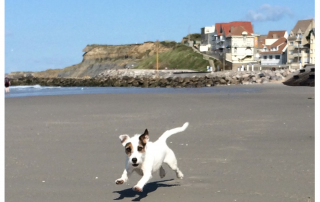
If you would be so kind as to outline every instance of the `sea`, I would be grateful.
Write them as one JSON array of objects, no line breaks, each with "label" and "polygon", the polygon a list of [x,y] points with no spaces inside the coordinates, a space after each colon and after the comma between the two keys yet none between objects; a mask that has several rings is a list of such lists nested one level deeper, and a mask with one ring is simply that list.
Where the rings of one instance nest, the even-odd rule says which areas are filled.
[{"label": "sea", "polygon": [[243,85],[219,86],[212,87],[192,88],[152,88],[130,87],[58,87],[34,85],[26,86],[10,86],[10,92],[5,94],[5,98],[19,97],[42,96],[66,95],[79,94],[118,94],[125,93],[123,94],[136,93],[233,93],[250,92],[254,92],[262,89],[251,86],[244,87]]}]

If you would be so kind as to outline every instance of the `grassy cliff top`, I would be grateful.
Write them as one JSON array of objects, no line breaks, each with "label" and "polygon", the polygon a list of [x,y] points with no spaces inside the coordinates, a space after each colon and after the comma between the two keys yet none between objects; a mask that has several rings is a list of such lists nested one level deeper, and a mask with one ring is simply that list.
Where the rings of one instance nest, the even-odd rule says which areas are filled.
[{"label": "grassy cliff top", "polygon": [[[191,47],[185,46],[186,45],[177,44],[176,46],[172,48],[172,50],[161,53],[158,55],[159,59],[158,58],[159,64],[159,69],[165,69],[167,66],[167,69],[188,69],[198,71],[205,71],[209,63],[207,60],[204,60],[202,55],[193,51]],[[156,55],[153,55],[141,61],[138,66],[135,67],[138,69],[156,69]]]}]

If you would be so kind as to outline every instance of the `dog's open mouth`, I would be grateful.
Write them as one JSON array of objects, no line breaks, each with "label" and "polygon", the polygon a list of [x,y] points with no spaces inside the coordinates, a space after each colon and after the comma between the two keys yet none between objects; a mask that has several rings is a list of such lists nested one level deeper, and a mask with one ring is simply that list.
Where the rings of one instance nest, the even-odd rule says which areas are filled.
[{"label": "dog's open mouth", "polygon": [[140,164],[131,164],[135,167],[136,167]]}]

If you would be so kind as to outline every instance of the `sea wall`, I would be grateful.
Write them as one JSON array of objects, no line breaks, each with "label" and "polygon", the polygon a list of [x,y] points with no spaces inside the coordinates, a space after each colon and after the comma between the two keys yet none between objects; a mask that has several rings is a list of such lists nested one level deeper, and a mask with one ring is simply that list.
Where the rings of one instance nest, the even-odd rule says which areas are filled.
[{"label": "sea wall", "polygon": [[260,84],[272,82],[284,82],[288,76],[292,74],[291,70],[282,70],[272,71],[268,70],[262,71],[243,71],[239,72],[235,71],[230,71],[209,73],[185,71],[181,72],[173,71],[167,71],[141,70],[137,71],[131,70],[108,70],[93,78],[42,78],[29,76],[11,79],[11,85],[31,85],[52,86],[61,86],[65,87],[70,86],[84,86],[117,87],[208,87],[220,85],[254,84],[252,83]]}]

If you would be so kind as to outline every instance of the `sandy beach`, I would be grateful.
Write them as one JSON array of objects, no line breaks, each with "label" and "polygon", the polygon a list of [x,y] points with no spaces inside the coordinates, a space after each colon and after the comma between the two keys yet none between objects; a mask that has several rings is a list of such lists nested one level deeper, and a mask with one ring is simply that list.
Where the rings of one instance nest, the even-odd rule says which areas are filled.
[{"label": "sandy beach", "polygon": [[[253,90],[240,93],[226,93],[223,89],[229,86],[221,86],[221,92],[208,93],[114,94],[66,95],[13,98],[5,98],[5,202],[104,202],[117,200],[126,201],[174,201],[194,202],[205,201],[230,201],[261,202],[280,201],[291,202],[314,200],[315,188],[315,88],[309,87],[292,87],[279,84],[239,86],[237,88],[248,88]],[[177,156],[179,167],[186,177],[182,180],[175,179],[175,173],[165,166],[167,174],[162,180],[156,172],[150,183],[145,186],[143,194],[131,190],[140,177],[134,174],[125,185],[117,185],[113,182],[120,177],[124,168],[125,153],[118,136],[122,134],[132,134],[142,133],[147,128],[150,134],[150,138],[153,142],[166,130],[180,126],[187,120],[190,124],[185,132],[170,137],[167,142]]]}]

